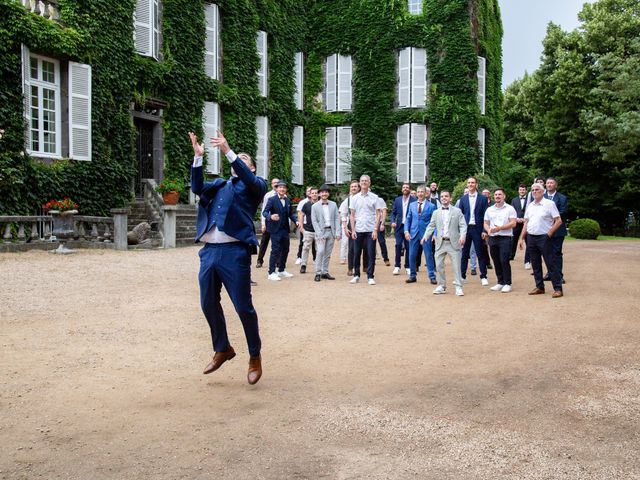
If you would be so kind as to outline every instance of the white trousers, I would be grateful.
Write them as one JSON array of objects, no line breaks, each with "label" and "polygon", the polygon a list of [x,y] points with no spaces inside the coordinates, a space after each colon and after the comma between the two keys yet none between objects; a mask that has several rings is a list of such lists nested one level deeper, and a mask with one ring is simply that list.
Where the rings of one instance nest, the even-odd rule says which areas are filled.
[{"label": "white trousers", "polygon": [[325,274],[329,273],[329,265],[331,256],[335,241],[330,229],[325,229],[321,237],[316,237],[316,251],[315,274]]}]

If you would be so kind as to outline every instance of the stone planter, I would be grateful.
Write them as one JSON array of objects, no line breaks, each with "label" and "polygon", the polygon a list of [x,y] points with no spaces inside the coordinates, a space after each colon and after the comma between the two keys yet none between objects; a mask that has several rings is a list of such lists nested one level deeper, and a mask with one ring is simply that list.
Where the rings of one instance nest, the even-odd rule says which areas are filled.
[{"label": "stone planter", "polygon": [[73,251],[65,247],[64,243],[68,240],[74,237],[75,232],[74,225],[74,217],[78,210],[58,211],[53,210],[49,212],[52,218],[53,226],[52,234],[60,243],[59,247],[53,253],[64,254],[73,253]]},{"label": "stone planter", "polygon": [[178,202],[180,197],[180,193],[176,191],[171,191],[167,192],[162,195],[163,199],[165,205],[176,205]]}]

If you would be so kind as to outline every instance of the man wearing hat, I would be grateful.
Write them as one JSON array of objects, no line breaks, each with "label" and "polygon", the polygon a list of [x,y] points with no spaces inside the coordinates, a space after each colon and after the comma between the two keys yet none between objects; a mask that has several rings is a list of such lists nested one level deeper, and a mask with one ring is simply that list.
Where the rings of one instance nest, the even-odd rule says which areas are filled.
[{"label": "man wearing hat", "polygon": [[[293,275],[285,270],[287,257],[289,252],[290,244],[290,227],[289,220],[296,223],[297,219],[297,215],[291,211],[291,203],[287,195],[288,188],[286,182],[280,180],[276,188],[277,194],[269,198],[263,212],[263,216],[266,220],[266,229],[271,234],[272,246],[269,263],[268,279],[274,281],[278,281],[284,278],[291,278]],[[279,272],[276,272],[276,264],[278,267]]]},{"label": "man wearing hat", "polygon": [[318,283],[321,279],[334,280],[335,278],[329,274],[328,270],[331,256],[335,240],[341,239],[341,224],[337,204],[329,199],[329,188],[325,183],[319,188],[320,200],[313,204],[311,210],[311,220],[315,232],[316,250],[315,275],[314,280]]}]

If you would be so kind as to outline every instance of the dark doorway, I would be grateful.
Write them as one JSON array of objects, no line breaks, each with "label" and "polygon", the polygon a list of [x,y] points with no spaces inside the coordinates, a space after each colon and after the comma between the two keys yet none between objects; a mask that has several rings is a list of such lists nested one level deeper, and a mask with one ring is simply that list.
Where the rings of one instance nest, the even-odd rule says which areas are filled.
[{"label": "dark doorway", "polygon": [[135,184],[134,186],[136,198],[142,198],[144,194],[144,187],[142,181],[144,179],[154,179],[154,132],[157,122],[148,121],[134,117],[134,124],[136,128],[136,154],[137,166]]}]

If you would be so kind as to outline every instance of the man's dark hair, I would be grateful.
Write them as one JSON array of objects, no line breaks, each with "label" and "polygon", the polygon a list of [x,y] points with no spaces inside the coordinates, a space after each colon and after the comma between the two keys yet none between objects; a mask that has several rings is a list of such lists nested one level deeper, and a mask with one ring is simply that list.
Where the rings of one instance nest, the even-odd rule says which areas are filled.
[{"label": "man's dark hair", "polygon": [[257,169],[257,165],[253,157],[245,152],[241,152],[236,156],[240,157],[241,155],[245,155],[249,160],[252,166],[256,169]]},{"label": "man's dark hair", "polygon": [[497,191],[501,191],[504,195],[505,193],[505,192],[504,188],[500,187],[498,187],[494,189],[494,195]]},{"label": "man's dark hair", "polygon": [[443,193],[448,193],[451,197],[451,192],[449,190],[445,189],[440,191],[440,195],[445,194]]},{"label": "man's dark hair", "polygon": [[545,178],[541,176],[537,177],[535,177],[534,182],[534,183],[538,183],[539,180],[543,180],[541,181],[545,182]]},{"label": "man's dark hair", "polygon": [[522,183],[520,184],[519,184],[518,188],[525,188],[525,189],[529,187],[526,184]]}]

